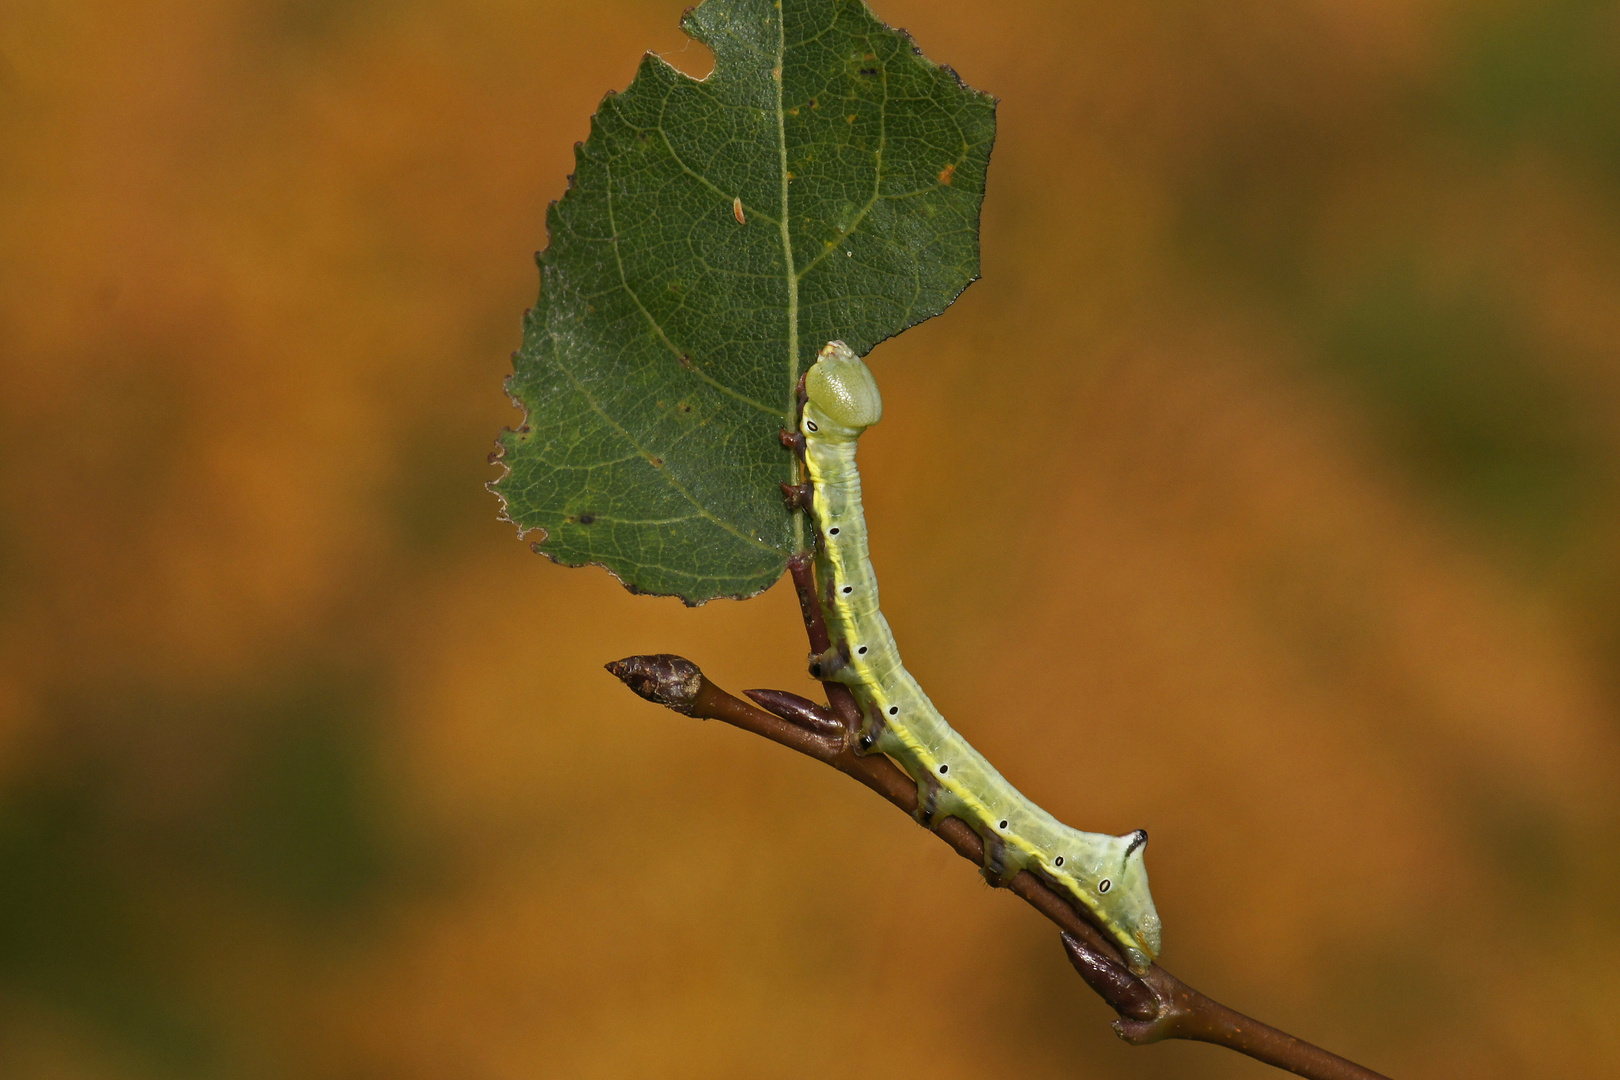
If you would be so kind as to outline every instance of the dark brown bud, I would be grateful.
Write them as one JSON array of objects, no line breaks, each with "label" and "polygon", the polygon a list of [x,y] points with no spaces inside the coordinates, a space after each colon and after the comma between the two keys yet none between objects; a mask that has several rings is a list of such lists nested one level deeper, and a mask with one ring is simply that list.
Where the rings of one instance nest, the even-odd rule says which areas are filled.
[{"label": "dark brown bud", "polygon": [[823,736],[839,738],[844,734],[843,724],[826,708],[798,695],[778,690],[761,689],[743,691],[747,696],[769,712]]},{"label": "dark brown bud", "polygon": [[1082,978],[1104,1001],[1124,1018],[1142,1021],[1155,1020],[1159,1012],[1157,999],[1148,985],[1126,968],[1071,934],[1062,931],[1061,937],[1070,961]]},{"label": "dark brown bud", "polygon": [[657,654],[631,657],[605,664],[605,668],[641,697],[687,715],[692,715],[692,708],[703,682],[702,672],[696,665],[682,657],[670,654]]}]

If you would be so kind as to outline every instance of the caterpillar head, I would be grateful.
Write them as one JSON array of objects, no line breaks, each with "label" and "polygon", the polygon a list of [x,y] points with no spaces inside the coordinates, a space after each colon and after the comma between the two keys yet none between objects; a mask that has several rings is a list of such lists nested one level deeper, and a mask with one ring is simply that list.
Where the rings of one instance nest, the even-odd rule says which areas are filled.
[{"label": "caterpillar head", "polygon": [[842,341],[832,341],[822,348],[816,362],[805,375],[804,383],[807,399],[801,422],[806,433],[823,438],[854,438],[882,417],[882,401],[874,377],[861,359]]}]

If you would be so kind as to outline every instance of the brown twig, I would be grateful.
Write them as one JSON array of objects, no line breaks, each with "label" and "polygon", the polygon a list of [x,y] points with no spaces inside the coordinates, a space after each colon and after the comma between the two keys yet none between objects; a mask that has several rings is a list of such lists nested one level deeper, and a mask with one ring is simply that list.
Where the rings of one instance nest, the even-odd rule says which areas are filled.
[{"label": "brown twig", "polygon": [[[1085,981],[1121,1017],[1112,1025],[1121,1038],[1135,1046],[1175,1038],[1212,1042],[1313,1080],[1388,1080],[1378,1074],[1221,1005],[1185,984],[1155,964],[1143,975],[1132,974],[1112,942],[1082,917],[1066,899],[1028,871],[1022,871],[1006,886],[1057,925],[1072,964]],[[746,691],[771,712],[742,701],[712,684],[693,663],[675,655],[629,657],[605,666],[641,696],[696,718],[721,720],[813,757],[852,777],[912,816],[917,808],[917,786],[892,760],[880,754],[858,755],[853,748],[858,709],[846,686],[824,682],[832,710],[785,691]],[[815,594],[808,556],[796,556],[789,564],[799,596],[813,656],[830,645]],[[944,817],[929,827],[961,856],[982,867],[984,842],[970,826],[956,817]]]},{"label": "brown twig", "polygon": [[[788,559],[788,569],[796,591],[812,657],[826,652],[831,646],[820,603],[816,597],[811,554],[798,553]],[[842,722],[851,745],[859,724],[859,711],[852,694],[844,684],[833,681],[823,681],[822,685],[827,696],[829,704]]]}]

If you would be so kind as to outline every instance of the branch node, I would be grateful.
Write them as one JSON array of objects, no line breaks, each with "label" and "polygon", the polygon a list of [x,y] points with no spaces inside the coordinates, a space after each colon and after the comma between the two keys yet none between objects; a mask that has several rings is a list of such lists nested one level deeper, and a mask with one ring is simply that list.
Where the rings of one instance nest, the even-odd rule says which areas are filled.
[{"label": "branch node", "polygon": [[636,655],[606,664],[605,668],[643,698],[689,716],[694,715],[694,704],[703,683],[703,674],[696,665],[682,657],[671,654]]}]

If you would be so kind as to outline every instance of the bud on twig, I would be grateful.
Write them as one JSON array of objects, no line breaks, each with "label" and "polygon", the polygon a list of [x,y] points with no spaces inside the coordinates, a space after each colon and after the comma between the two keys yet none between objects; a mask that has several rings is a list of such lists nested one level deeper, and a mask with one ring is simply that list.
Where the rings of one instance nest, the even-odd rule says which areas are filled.
[{"label": "bud on twig", "polygon": [[1061,931],[1061,938],[1071,963],[1082,978],[1104,1001],[1124,1018],[1142,1021],[1155,1020],[1159,1013],[1159,1004],[1152,990],[1146,983],[1123,966],[1066,931]]},{"label": "bud on twig", "polygon": [[689,716],[693,715],[693,705],[702,686],[703,674],[696,665],[682,657],[670,654],[656,654],[630,657],[605,664],[606,669],[621,680],[634,692],[643,698]]}]

